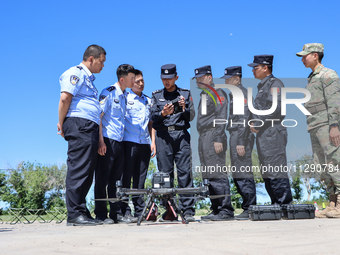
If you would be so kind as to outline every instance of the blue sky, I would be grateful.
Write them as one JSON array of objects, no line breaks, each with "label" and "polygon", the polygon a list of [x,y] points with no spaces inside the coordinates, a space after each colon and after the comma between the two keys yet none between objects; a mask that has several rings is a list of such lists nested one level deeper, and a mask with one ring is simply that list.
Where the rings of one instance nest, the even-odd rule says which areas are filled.
[{"label": "blue sky", "polygon": [[[309,73],[295,53],[301,50],[305,43],[318,42],[325,44],[325,55],[323,64],[339,72],[340,51],[339,46],[339,2],[333,1],[170,1],[2,1],[0,5],[2,12],[0,17],[1,27],[1,45],[3,59],[0,63],[1,71],[1,96],[0,169],[15,167],[21,161],[34,161],[44,164],[60,164],[66,162],[67,143],[57,134],[58,108],[60,89],[58,78],[67,68],[81,63],[83,52],[89,44],[97,44],[103,46],[107,52],[107,59],[103,71],[96,75],[95,85],[99,91],[116,81],[115,71],[119,64],[128,63],[143,71],[146,84],[145,93],[151,96],[152,91],[162,88],[160,77],[160,66],[169,63],[176,63],[179,75],[178,85],[185,88],[190,88],[190,79],[194,73],[194,68],[210,64],[216,78],[222,76],[225,66],[242,65],[244,78],[253,78],[251,68],[247,67],[256,54],[274,54],[274,76],[281,78],[306,78]],[[305,117],[297,112],[300,127],[295,131],[289,130],[289,150],[297,149],[296,155],[303,150],[310,151],[309,138],[305,130]]]}]

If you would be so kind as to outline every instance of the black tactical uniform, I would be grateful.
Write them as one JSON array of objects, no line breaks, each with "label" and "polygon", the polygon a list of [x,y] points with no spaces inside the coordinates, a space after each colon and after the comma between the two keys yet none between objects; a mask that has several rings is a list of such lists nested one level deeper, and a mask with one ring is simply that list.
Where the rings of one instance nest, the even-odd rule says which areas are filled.
[{"label": "black tactical uniform", "polygon": [[[190,126],[189,122],[194,118],[195,114],[194,107],[190,92],[189,90],[180,88],[175,85],[176,89],[172,92],[168,92],[165,88],[163,89],[157,90],[152,93],[152,103],[151,112],[153,123],[153,127],[156,131],[155,144],[156,142],[156,153],[158,169],[161,172],[165,172],[170,174],[170,182],[173,187],[174,175],[174,163],[175,161],[177,171],[178,187],[181,188],[193,187],[191,160],[190,135],[187,130]],[[172,100],[177,99],[181,96],[183,96],[185,101],[185,111],[182,111],[182,108],[177,106],[172,114],[163,117],[161,113],[165,105]],[[193,216],[195,213],[193,199],[180,199],[179,206],[184,215],[189,215]],[[174,77],[176,72],[176,66],[172,64],[161,66],[162,77],[168,75]],[[189,195],[180,195],[184,197]]]},{"label": "black tactical uniform", "polygon": [[[283,167],[287,166],[286,150],[287,138],[287,131],[285,127],[281,125],[281,121],[286,117],[281,114],[281,89],[284,85],[281,80],[277,79],[272,74],[262,79],[258,86],[258,93],[254,101],[254,108],[258,110],[267,110],[271,108],[273,101],[273,94],[275,89],[277,92],[277,107],[273,113],[266,115],[257,115],[253,114],[252,119],[258,119],[254,122],[255,129],[259,130],[256,136],[256,143],[260,164],[267,167],[267,172],[264,172],[262,167],[262,176],[265,182],[266,189],[271,199],[272,204],[286,204],[292,202],[292,196],[287,172],[281,171],[269,171],[268,169],[278,167]],[[261,64],[272,65],[273,55],[259,55],[254,57],[254,63],[247,65],[253,67]],[[269,119],[277,119],[272,126],[272,121],[265,121]],[[255,127],[263,125],[262,127]]]},{"label": "black tactical uniform", "polygon": [[[222,120],[227,118],[228,110],[228,105],[227,94],[221,89],[216,89],[218,96],[217,96],[212,89],[205,85],[198,82],[199,87],[204,89],[201,93],[201,99],[198,107],[197,128],[199,135],[199,156],[201,165],[202,177],[209,179],[209,189],[210,195],[226,195],[230,194],[230,187],[227,172],[222,170],[226,168],[227,137],[225,132],[226,124],[216,124],[214,128],[214,120]],[[231,204],[231,199],[229,195],[225,197],[216,199],[211,199],[211,209],[213,214],[216,215],[221,212],[232,217],[234,214],[234,210]],[[211,66],[204,66],[199,68],[195,69],[195,78],[199,78],[207,74],[211,74]],[[223,147],[223,150],[217,154],[214,145],[215,142],[222,143]],[[202,107],[201,102],[206,97],[206,114],[202,114]],[[209,215],[201,218],[208,221]],[[210,167],[213,167],[214,172],[209,171]],[[214,84],[206,84],[214,88]],[[210,95],[211,95],[215,98],[213,99]]]},{"label": "black tactical uniform", "polygon": [[[242,197],[242,209],[247,212],[249,205],[256,205],[256,191],[254,178],[252,170],[252,160],[251,156],[254,143],[254,135],[250,131],[248,124],[251,114],[248,108],[247,97],[247,89],[240,84],[236,86],[243,92],[244,100],[244,115],[237,115],[233,114],[233,97],[232,93],[229,93],[230,104],[227,130],[230,132],[230,138],[229,142],[230,146],[230,153],[231,165],[236,168],[233,174],[234,182],[238,192]],[[225,69],[225,75],[220,79],[228,79],[236,75],[241,76],[242,74],[242,70],[241,66],[233,66]],[[236,149],[237,145],[243,145],[245,152],[244,156],[239,155]]]}]

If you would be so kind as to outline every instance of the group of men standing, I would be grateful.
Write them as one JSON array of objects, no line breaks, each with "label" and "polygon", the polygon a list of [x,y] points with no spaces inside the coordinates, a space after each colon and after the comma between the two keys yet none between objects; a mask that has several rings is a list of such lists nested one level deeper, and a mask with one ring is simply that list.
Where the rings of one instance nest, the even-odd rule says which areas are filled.
[{"label": "group of men standing", "polygon": [[[132,176],[134,188],[144,189],[150,158],[156,155],[156,146],[162,149],[157,152],[158,169],[171,175],[171,184],[174,178],[174,161],[176,165],[178,176],[178,183],[180,187],[193,187],[190,171],[191,160],[190,147],[189,123],[195,115],[189,90],[179,88],[174,84],[178,78],[175,64],[165,65],[161,67],[161,78],[165,88],[154,92],[152,100],[143,93],[144,81],[142,72],[127,64],[120,65],[117,69],[117,82],[103,90],[99,96],[93,81],[95,80],[93,73],[100,73],[106,59],[106,52],[101,46],[91,45],[85,51],[82,63],[67,70],[60,76],[61,94],[59,105],[59,117],[58,130],[68,143],[68,150],[66,186],[66,204],[68,212],[67,225],[88,225],[111,224],[119,222],[130,223],[136,222],[144,207],[144,201],[142,197],[133,198],[134,216],[132,216],[130,207],[125,203],[110,203],[109,213],[107,207],[107,202],[99,200],[116,197],[116,181],[121,180],[124,188],[130,188]],[[93,219],[87,207],[85,199],[93,180],[95,174],[95,182],[94,191],[96,200],[94,212],[97,218]],[[188,221],[194,221],[194,201],[188,198],[181,200],[180,207]],[[168,100],[178,99],[178,105],[176,109]],[[131,89],[128,93],[127,88]]]},{"label": "group of men standing", "polygon": [[[98,73],[103,69],[106,58],[106,52],[101,46],[91,45],[85,51],[82,63],[68,70],[60,76],[61,94],[59,106],[59,117],[58,130],[68,143],[68,157],[67,162],[68,168],[66,180],[66,203],[68,212],[67,225],[87,225],[110,224],[117,222],[136,222],[136,218],[132,216],[130,208],[123,203],[110,203],[110,211],[108,216],[106,201],[95,201],[95,208],[96,219],[93,219],[86,206],[85,198],[90,188],[95,173],[95,185],[94,190],[95,198],[116,197],[116,180],[122,180],[124,187],[130,187],[133,175],[133,187],[138,188],[143,188],[147,173],[151,152],[155,153],[154,138],[150,148],[150,136],[152,123],[150,117],[151,100],[143,94],[144,84],[142,72],[127,64],[120,65],[117,69],[117,82],[103,90],[98,98],[98,92],[93,82],[95,78],[93,73]],[[133,202],[135,206],[135,217],[142,212],[144,202],[142,198],[135,198]],[[128,93],[125,88],[132,88]]]},{"label": "group of men standing", "polygon": [[[93,73],[100,73],[106,59],[106,51],[98,45],[91,45],[85,50],[82,63],[65,71],[60,78],[61,95],[59,104],[58,132],[68,141],[68,170],[66,180],[67,225],[99,225],[119,222],[137,222],[137,217],[141,215],[144,205],[142,197],[132,198],[135,211],[134,217],[131,213],[131,208],[126,203],[110,203],[110,210],[108,215],[106,201],[95,201],[95,219],[94,220],[88,211],[85,198],[91,186],[95,174],[95,199],[116,197],[115,181],[122,180],[123,187],[129,188],[133,177],[133,188],[144,188],[150,157],[157,156],[158,171],[169,173],[172,186],[174,180],[174,162],[177,170],[178,185],[180,188],[193,187],[189,126],[195,116],[193,101],[189,90],[180,88],[176,84],[178,77],[175,64],[164,65],[161,67],[161,77],[164,88],[152,93],[152,100],[143,93],[144,81],[142,72],[127,64],[121,65],[117,68],[117,82],[102,91],[98,101],[98,92],[93,82],[95,78]],[[247,101],[253,98],[247,98],[247,90],[242,85],[242,66],[232,66],[225,69],[224,75],[225,83],[236,87],[242,91],[244,97],[244,114],[240,115],[233,113],[233,94],[228,95],[222,89],[215,90],[211,67],[205,66],[195,69],[194,77],[199,88],[202,89],[201,99],[198,107],[197,130],[199,134],[199,148],[198,148],[201,166],[226,166],[226,153],[228,144],[225,130],[228,130],[231,165],[236,167],[233,178],[238,191],[243,199],[242,207],[244,211],[235,218],[239,220],[248,219],[248,209],[250,205],[256,205],[256,191],[253,173],[240,171],[243,166],[252,166],[251,156],[256,133],[256,145],[261,166],[287,166],[287,157],[286,158],[287,130],[280,124],[285,116],[281,115],[281,88],[284,87],[283,83],[272,75],[273,55],[255,55],[251,67],[255,78],[261,80],[253,105],[256,110],[269,110],[273,104],[273,91],[275,90],[278,102],[276,110],[268,115],[256,115],[249,111]],[[319,122],[311,128],[324,129],[325,135],[320,135],[319,143],[324,141],[327,134],[327,126],[330,130],[330,139],[320,150],[314,151],[314,143],[318,134],[311,133],[315,161],[324,162],[326,156],[327,164],[338,164],[340,156],[336,155],[340,143],[340,133],[338,129],[340,106],[327,107],[327,96],[316,100],[314,105],[312,102],[309,110],[315,107],[315,113],[330,109],[329,123],[320,122],[320,117],[309,121],[311,117],[307,118],[308,126],[318,120]],[[287,204],[293,201],[287,172],[261,172],[272,204]],[[229,196],[211,200],[211,213],[200,218],[203,220],[234,220],[234,210]],[[230,195],[229,181],[226,172],[202,173],[202,177],[209,179],[209,190],[211,195]],[[325,173],[324,180],[333,191],[330,204],[340,217],[339,204],[335,208],[336,195],[339,194],[340,181],[337,174]],[[340,92],[338,77],[335,72],[323,78],[324,84],[319,88],[328,89],[326,93],[334,102],[334,95]],[[188,221],[195,221],[194,199],[181,197],[179,206]],[[304,51],[303,60],[306,67],[310,67],[315,72],[311,64],[305,64],[309,59],[305,56],[313,55],[315,51]],[[228,126],[225,124],[214,125],[214,119],[226,119],[228,115]],[[170,219],[164,213],[160,220]],[[317,100],[321,100],[326,107],[322,108]],[[268,123],[266,119],[274,119],[278,121]],[[309,78],[308,90],[311,86],[311,78]],[[323,67],[318,66],[318,75]],[[247,124],[252,119],[254,120],[249,127]],[[335,148],[329,149],[329,143]],[[125,88],[132,88],[128,93]],[[228,101],[231,101],[228,112]],[[206,104],[201,104],[204,99]]]},{"label": "group of men standing", "polygon": [[[249,219],[248,209],[250,205],[256,205],[256,191],[253,171],[244,171],[244,167],[252,168],[252,151],[254,143],[254,134],[256,134],[256,143],[260,165],[265,166],[287,166],[286,148],[287,140],[287,133],[286,128],[280,125],[285,116],[281,115],[281,100],[280,93],[278,93],[278,106],[272,114],[262,115],[254,115],[248,108],[248,100],[254,100],[248,98],[247,91],[242,85],[242,66],[232,66],[225,69],[224,76],[220,77],[225,80],[225,84],[235,86],[242,92],[244,100],[244,114],[238,115],[234,113],[234,102],[233,93],[229,94],[230,107],[228,112],[228,97],[222,89],[214,89],[212,73],[210,65],[195,69],[195,76],[198,87],[202,89],[199,108],[201,111],[198,116],[197,123],[197,129],[199,133],[199,154],[202,167],[209,167],[217,165],[217,169],[222,169],[226,164],[227,138],[224,130],[229,130],[230,159],[235,171],[232,171],[233,179],[238,192],[242,197],[242,206],[243,212],[235,217],[238,221]],[[255,55],[253,62],[248,65],[252,67],[254,77],[261,80],[258,86],[258,93],[254,101],[254,108],[258,110],[265,110],[270,109],[273,103],[273,88],[279,90],[283,87],[283,83],[272,75],[273,55]],[[271,199],[271,203],[280,205],[290,203],[292,199],[288,174],[283,172],[261,172],[265,183],[265,187]],[[201,218],[203,220],[221,221],[234,219],[234,214],[230,196],[212,200],[211,213]],[[221,171],[215,171],[211,173],[204,171],[210,183],[210,194],[221,195],[230,194],[229,182],[227,174]],[[216,125],[214,120],[225,119],[228,114],[228,125],[220,123]],[[202,96],[206,103],[206,112],[202,114]],[[264,124],[266,119],[277,119],[276,123]],[[257,119],[249,125],[249,121]]]}]

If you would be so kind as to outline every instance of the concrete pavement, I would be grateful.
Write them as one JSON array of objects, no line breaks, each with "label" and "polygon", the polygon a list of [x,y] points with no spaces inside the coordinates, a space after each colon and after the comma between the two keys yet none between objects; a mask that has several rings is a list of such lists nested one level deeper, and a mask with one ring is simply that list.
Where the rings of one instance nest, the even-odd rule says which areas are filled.
[{"label": "concrete pavement", "polygon": [[205,222],[193,222],[187,225],[179,223],[164,224],[158,223],[151,224],[143,222],[141,226],[134,224],[121,224],[81,227],[67,227],[65,220],[62,224],[50,223],[46,224],[36,223],[28,225],[22,224],[11,225],[7,224],[0,224],[0,254],[127,254],[264,254],[340,254],[340,219],[313,219],[311,220],[287,220],[255,222],[251,221]]}]

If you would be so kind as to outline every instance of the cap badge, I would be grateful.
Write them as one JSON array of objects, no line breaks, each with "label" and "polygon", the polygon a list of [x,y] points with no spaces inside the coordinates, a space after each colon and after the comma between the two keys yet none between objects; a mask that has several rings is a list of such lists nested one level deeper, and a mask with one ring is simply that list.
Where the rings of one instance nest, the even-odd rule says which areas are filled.
[{"label": "cap badge", "polygon": [[168,70],[166,68],[164,72],[166,74],[168,74]]},{"label": "cap badge", "polygon": [[227,72],[229,71],[225,70],[225,74],[229,73]]}]

